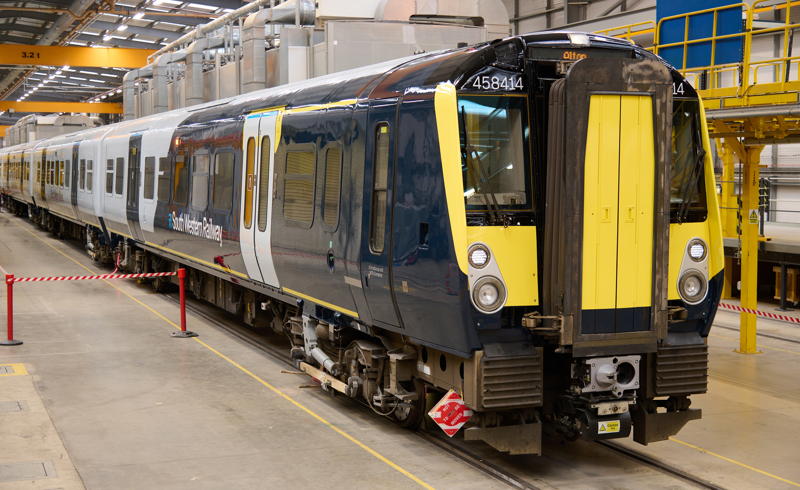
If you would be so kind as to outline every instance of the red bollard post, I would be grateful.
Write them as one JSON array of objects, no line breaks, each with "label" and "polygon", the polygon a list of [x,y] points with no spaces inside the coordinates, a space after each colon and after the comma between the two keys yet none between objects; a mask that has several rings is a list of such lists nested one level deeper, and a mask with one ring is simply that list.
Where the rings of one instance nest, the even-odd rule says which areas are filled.
[{"label": "red bollard post", "polygon": [[5,345],[10,346],[23,344],[23,342],[18,340],[13,340],[13,292],[14,274],[6,274],[5,278],[7,286],[7,317],[8,321],[7,332],[7,340],[0,341],[0,345]]},{"label": "red bollard post", "polygon": [[185,296],[185,269],[181,268],[176,271],[179,279],[180,299],[181,323],[181,330],[172,333],[171,337],[181,338],[198,337],[197,333],[186,330]]}]

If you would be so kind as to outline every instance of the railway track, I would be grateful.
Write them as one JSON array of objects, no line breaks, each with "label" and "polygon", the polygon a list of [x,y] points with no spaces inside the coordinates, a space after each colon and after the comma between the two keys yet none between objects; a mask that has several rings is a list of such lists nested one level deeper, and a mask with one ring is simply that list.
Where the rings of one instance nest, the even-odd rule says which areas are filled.
[{"label": "railway track", "polygon": [[[547,481],[532,474],[532,478],[519,475],[505,469],[491,460],[438,433],[420,430],[415,432],[418,437],[448,454],[512,488],[524,490],[550,490],[564,487],[547,483]],[[228,317],[228,313],[192,299],[187,299],[186,309],[214,326],[294,370],[294,365],[285,353],[285,348],[279,348],[273,344],[276,337],[270,333],[265,336],[251,330],[235,318]],[[613,452],[653,470],[671,477],[693,487],[714,490],[724,490],[724,488],[692,475],[686,473],[675,467],[644,454],[607,441],[600,441],[592,444]],[[174,304],[180,303],[177,294],[169,292],[161,296]],[[353,399],[360,408],[368,409],[366,404]],[[498,458],[504,457],[503,453],[497,453]]]}]

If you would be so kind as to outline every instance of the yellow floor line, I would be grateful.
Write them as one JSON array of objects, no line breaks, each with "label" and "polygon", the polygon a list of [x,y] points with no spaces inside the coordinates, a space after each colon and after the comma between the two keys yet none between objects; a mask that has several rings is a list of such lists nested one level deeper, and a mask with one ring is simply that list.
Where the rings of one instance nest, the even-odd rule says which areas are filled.
[{"label": "yellow floor line", "polygon": [[[797,355],[800,355],[800,352],[786,350],[772,347],[759,344],[757,344],[756,348],[764,348]],[[710,337],[712,337],[729,340],[737,342],[740,342],[740,339],[736,339],[717,335],[709,334]]]},{"label": "yellow floor line", "polygon": [[[319,421],[360,447],[380,460],[426,489],[432,490],[434,488],[369,447],[359,441],[306,407],[268,383],[242,366],[202,341],[193,336],[194,340],[259,382]],[[151,308],[107,280],[102,280],[137,303],[144,307],[169,324],[176,328],[180,327]],[[15,224],[81,267],[94,275],[96,273],[52,245],[31,231],[14,221],[8,220]]]},{"label": "yellow floor line", "polygon": [[778,480],[800,488],[800,484],[794,482],[777,476],[772,474],[744,464],[723,456],[714,453],[688,443],[670,437],[669,440],[681,444],[699,451],[721,459],[747,469],[754,471],[758,473]]}]

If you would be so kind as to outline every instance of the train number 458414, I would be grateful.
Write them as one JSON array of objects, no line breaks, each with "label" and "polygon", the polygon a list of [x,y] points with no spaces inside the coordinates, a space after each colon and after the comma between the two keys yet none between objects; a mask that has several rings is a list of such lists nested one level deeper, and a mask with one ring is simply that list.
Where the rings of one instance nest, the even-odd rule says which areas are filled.
[{"label": "train number 458414", "polygon": [[475,78],[471,86],[476,89],[483,90],[519,90],[523,89],[522,78],[513,76],[509,77],[497,76],[480,76]]}]

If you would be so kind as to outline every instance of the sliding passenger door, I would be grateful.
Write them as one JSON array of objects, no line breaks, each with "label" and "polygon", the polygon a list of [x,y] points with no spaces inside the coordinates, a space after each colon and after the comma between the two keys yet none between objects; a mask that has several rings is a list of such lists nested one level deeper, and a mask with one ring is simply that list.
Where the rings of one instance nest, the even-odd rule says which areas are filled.
[{"label": "sliding passenger door", "polygon": [[128,163],[126,213],[128,227],[132,237],[138,241],[144,241],[139,221],[140,169],[141,145],[142,134],[131,135],[129,142],[129,148]]},{"label": "sliding passenger door", "polygon": [[77,193],[79,182],[78,178],[79,170],[78,156],[79,146],[80,143],[77,142],[73,144],[72,151],[72,164],[70,167],[70,174],[68,177],[70,188],[70,199],[74,218],[80,219],[81,217],[79,213],[77,198]]},{"label": "sliding passenger door", "polygon": [[256,170],[258,166],[258,159],[261,153],[258,148],[260,139],[259,128],[261,114],[254,114],[246,118],[244,127],[242,187],[241,197],[240,224],[240,246],[247,273],[250,278],[260,282],[264,282],[255,254],[255,239],[254,212],[256,197]]},{"label": "sliding passenger door", "polygon": [[365,160],[372,163],[365,169],[372,177],[365,177],[364,216],[362,226],[366,233],[362,233],[361,268],[362,284],[373,320],[396,328],[402,325],[396,305],[392,273],[392,220],[394,196],[393,188],[395,161],[394,137],[397,106],[397,99],[371,101],[368,118],[368,138]]},{"label": "sliding passenger door", "polygon": [[279,287],[276,271],[273,261],[271,244],[272,212],[274,189],[274,161],[276,144],[275,137],[279,111],[274,111],[261,115],[260,124],[257,164],[254,173],[253,185],[254,203],[253,210],[256,257],[264,282],[275,287]]}]

